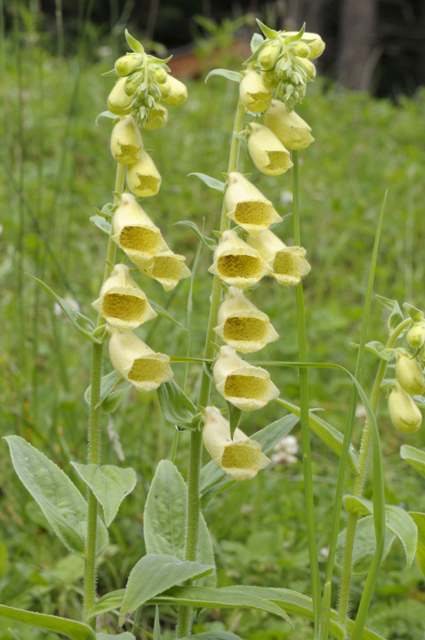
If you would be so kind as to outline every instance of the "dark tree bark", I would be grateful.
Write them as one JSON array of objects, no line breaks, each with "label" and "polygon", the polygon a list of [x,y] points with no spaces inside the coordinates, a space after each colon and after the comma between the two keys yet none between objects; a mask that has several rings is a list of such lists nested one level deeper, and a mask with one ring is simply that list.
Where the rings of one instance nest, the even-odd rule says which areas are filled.
[{"label": "dark tree bark", "polygon": [[376,59],[376,48],[374,51],[374,44],[376,32],[377,10],[377,0],[343,0],[342,6],[339,38],[340,42],[337,73],[338,80],[346,87],[359,90],[370,90],[372,77]]}]

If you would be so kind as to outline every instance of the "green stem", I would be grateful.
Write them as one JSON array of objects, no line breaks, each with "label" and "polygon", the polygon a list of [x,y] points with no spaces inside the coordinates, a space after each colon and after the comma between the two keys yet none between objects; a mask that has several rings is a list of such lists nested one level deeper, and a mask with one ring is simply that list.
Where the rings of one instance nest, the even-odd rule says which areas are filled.
[{"label": "green stem", "polygon": [[[190,445],[190,458],[188,482],[185,554],[186,560],[195,560],[197,553],[200,510],[200,493],[199,489],[202,447],[202,438],[201,425],[199,424],[197,429],[192,431]],[[210,309],[204,351],[204,358],[213,360],[216,350],[214,328],[217,322],[218,311],[221,300],[222,284],[218,277],[214,276],[212,285]],[[238,135],[242,128],[245,110],[242,104],[238,101],[234,119],[227,172],[237,171],[239,159],[240,143]],[[190,608],[180,608],[177,630],[177,637],[185,637],[191,633],[192,612]],[[199,399],[199,406],[203,408],[207,406],[210,394],[211,382],[209,372],[204,368],[201,380]],[[225,231],[228,225],[225,207],[223,200],[219,228],[221,232]]]},{"label": "green stem", "polygon": [[[99,404],[102,374],[103,342],[93,342],[92,347],[90,382],[91,387],[88,430],[88,463],[95,464],[101,464],[101,449],[100,410]],[[95,603],[96,597],[96,554],[97,534],[98,502],[93,494],[89,489],[88,494],[87,529],[85,556],[84,593],[84,620],[88,620],[89,614]],[[126,170],[124,165],[117,164],[114,192],[114,204],[117,204],[124,189]],[[106,254],[103,278],[103,282],[108,278],[112,270],[115,259],[116,247],[114,241],[109,237]],[[103,321],[99,315],[97,322],[97,329],[101,328]],[[95,629],[97,620],[93,619],[92,624]]]},{"label": "green stem", "polygon": [[[352,558],[357,525],[359,517],[355,514],[349,513],[346,532],[346,540],[344,550],[342,574],[338,612],[340,621],[345,623],[348,612],[352,573]],[[358,496],[362,495],[367,475],[370,449],[370,424],[366,419],[362,434],[359,456],[359,470],[354,482],[353,495]],[[371,409],[376,413],[378,407],[382,382],[385,376],[387,368],[387,362],[384,360],[380,360],[373,385],[370,398]],[[387,341],[386,348],[390,349],[394,347],[401,334],[413,321],[409,318],[399,323],[391,333]]]},{"label": "green stem", "polygon": [[[304,487],[309,554],[315,635],[318,633],[320,616],[320,602],[321,592],[314,507],[313,472],[312,467],[309,416],[309,395],[308,368],[300,368],[299,373],[300,403],[301,411],[300,417],[303,458],[303,465]],[[303,283],[296,285],[297,328],[298,342],[298,356],[300,362],[308,361],[308,345],[306,325],[306,320]],[[295,244],[301,246],[301,225],[299,199],[299,167],[298,152],[293,152],[293,232]]]}]

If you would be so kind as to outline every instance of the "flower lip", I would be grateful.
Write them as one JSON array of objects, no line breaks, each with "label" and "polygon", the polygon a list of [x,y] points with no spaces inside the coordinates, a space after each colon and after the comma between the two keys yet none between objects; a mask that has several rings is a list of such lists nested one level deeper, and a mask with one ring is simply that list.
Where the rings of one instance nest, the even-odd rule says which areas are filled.
[{"label": "flower lip", "polygon": [[289,151],[269,128],[263,125],[256,123],[250,123],[251,132],[248,139],[248,147],[249,153],[254,164],[259,171],[267,175],[277,176],[284,173],[293,166]]},{"label": "flower lip", "polygon": [[265,124],[271,130],[287,149],[294,150],[301,150],[307,148],[314,140],[312,135],[310,126],[294,111],[288,111],[284,103],[278,100],[273,100],[264,117]]},{"label": "flower lip", "polygon": [[267,266],[258,252],[242,240],[238,236],[234,231],[227,231],[222,234],[221,239],[214,253],[214,261],[209,271],[217,275],[227,284],[241,288],[249,287],[257,283],[268,271]]},{"label": "flower lip", "polygon": [[134,261],[144,273],[161,284],[165,291],[169,291],[175,288],[180,281],[190,276],[191,272],[185,263],[185,256],[175,253],[167,247],[166,249],[159,252],[146,262],[142,261],[138,262],[137,257]]},{"label": "flower lip", "polygon": [[248,243],[257,250],[264,260],[270,267],[272,277],[280,284],[291,286],[296,285],[311,271],[311,267],[306,258],[306,251],[303,247],[293,246],[288,246],[277,236],[269,230],[265,230],[249,236]]},{"label": "flower lip", "polygon": [[138,162],[129,167],[127,175],[127,185],[131,192],[137,196],[142,197],[151,197],[156,195],[159,191],[161,184],[161,177],[151,157],[146,151],[142,151]]},{"label": "flower lip", "polygon": [[229,175],[229,182],[226,190],[224,199],[227,215],[231,219],[237,224],[247,231],[258,231],[282,220],[274,208],[272,203],[250,182],[240,172],[231,172]]}]

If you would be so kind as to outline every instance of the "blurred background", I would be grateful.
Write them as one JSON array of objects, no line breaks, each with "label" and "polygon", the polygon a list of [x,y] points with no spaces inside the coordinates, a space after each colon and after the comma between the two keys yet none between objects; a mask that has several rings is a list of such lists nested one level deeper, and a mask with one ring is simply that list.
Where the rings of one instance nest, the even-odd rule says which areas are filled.
[{"label": "blurred background", "polygon": [[[248,51],[256,16],[271,26],[297,28],[306,22],[307,30],[320,32],[328,45],[319,63],[319,75],[298,111],[312,127],[316,141],[301,157],[301,195],[304,242],[314,269],[305,281],[312,360],[332,360],[353,368],[367,274],[378,214],[386,188],[389,193],[376,285],[378,294],[424,308],[425,166],[425,0],[282,0],[274,2],[217,0],[0,0],[0,275],[2,322],[0,334],[0,435],[17,433],[38,447],[72,476],[71,460],[84,461],[87,409],[83,397],[89,378],[89,346],[72,327],[50,295],[31,276],[41,278],[74,308],[93,317],[91,303],[97,296],[104,257],[104,236],[88,219],[111,198],[115,167],[109,152],[110,121],[96,121],[115,79],[106,73],[125,50],[124,27],[160,55],[173,52],[172,70],[189,85],[189,101],[179,111],[171,110],[167,129],[145,133],[145,143],[164,179],[159,196],[143,203],[174,249],[193,263],[198,244],[197,236],[175,222],[191,219],[208,232],[215,228],[221,197],[187,174],[196,171],[223,179],[237,86],[221,78],[203,79],[211,67],[239,68]],[[301,463],[298,456],[291,464],[275,463],[253,482],[243,483],[206,501],[204,508],[214,538],[221,585],[236,583],[288,586],[307,593],[309,584]],[[0,446],[0,600],[8,604],[76,617],[80,615],[81,558],[66,554],[15,477],[3,442]],[[130,568],[143,553],[143,504],[156,461],[169,455],[174,429],[164,423],[155,394],[130,394],[116,412],[104,414],[104,462],[137,468],[137,490],[125,501],[111,530],[111,545],[101,563],[99,586],[100,593],[123,587]],[[424,640],[425,581],[417,567],[405,567],[402,550],[396,547],[382,570],[370,623],[389,640]],[[203,249],[193,284],[194,313],[188,322],[188,280],[167,295],[153,281],[142,280],[146,294],[168,310],[178,324],[164,317],[140,333],[154,349],[176,354],[184,352],[190,335],[193,355],[200,354],[208,311],[210,253]],[[201,614],[196,631],[231,629],[247,640],[310,640],[310,624],[297,619],[293,628],[263,614],[238,612]],[[414,511],[425,511],[425,495],[421,479],[404,468],[398,452],[405,439],[394,432],[384,409],[380,421],[384,444],[387,499]],[[280,289],[267,280],[251,295],[280,331],[282,340],[267,347],[261,357],[287,360],[296,358],[293,290]],[[313,438],[315,485],[320,544],[324,566],[337,459],[320,440]],[[323,371],[311,374],[312,406],[322,408],[322,416],[342,431],[351,390],[342,376]],[[244,152],[241,168],[286,217],[278,232],[291,245],[291,172],[277,179],[258,174]],[[0,640],[55,640],[44,634],[0,623]],[[286,399],[298,402],[298,387],[294,371],[276,371],[272,375]],[[385,306],[375,301],[369,340],[386,340]],[[279,417],[272,406],[244,418],[243,427],[249,433]],[[369,390],[377,364],[376,356],[368,352],[361,381]],[[149,640],[150,613],[136,623],[137,639]],[[183,475],[187,468],[187,434],[182,435],[178,463]],[[358,575],[352,604],[354,612],[362,591],[364,575]],[[423,448],[425,439],[423,430],[407,441]],[[199,369],[190,370],[190,387],[197,388]]]}]

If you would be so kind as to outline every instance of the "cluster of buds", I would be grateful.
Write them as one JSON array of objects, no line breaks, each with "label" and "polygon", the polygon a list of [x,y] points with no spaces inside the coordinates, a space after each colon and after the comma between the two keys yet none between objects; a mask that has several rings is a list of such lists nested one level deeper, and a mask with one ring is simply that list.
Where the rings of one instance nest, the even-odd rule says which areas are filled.
[{"label": "cluster of buds", "polygon": [[[165,240],[161,231],[134,197],[147,198],[159,192],[161,177],[153,161],[144,148],[140,128],[153,129],[163,125],[167,119],[167,111],[158,100],[167,100],[169,104],[181,104],[186,98],[187,94],[185,86],[166,72],[166,62],[145,54],[141,44],[127,34],[127,41],[134,50],[115,61],[115,70],[120,77],[108,98],[109,110],[120,117],[113,128],[111,136],[111,152],[116,161],[125,168],[128,188],[132,193],[123,193],[113,212],[111,238],[135,266],[140,273],[157,281],[167,291],[171,290],[184,278],[190,275],[184,256],[174,253]],[[168,355],[155,352],[134,333],[137,328],[157,315],[144,292],[132,277],[128,265],[117,263],[101,288],[99,296],[93,305],[105,321],[110,332],[109,355],[115,370],[136,388],[141,391],[153,391],[173,376]]]},{"label": "cluster of buds", "polygon": [[388,399],[388,407],[391,420],[395,428],[402,433],[413,433],[419,430],[422,423],[422,414],[413,397],[425,394],[425,377],[423,371],[423,350],[425,343],[425,320],[421,319],[413,324],[406,337],[410,350],[401,349],[397,350],[395,370],[396,379]]},{"label": "cluster of buds", "polygon": [[[282,220],[269,199],[239,172],[231,172],[228,177],[224,200],[225,213],[235,226],[223,232],[214,253],[213,263],[209,270],[228,287],[218,312],[218,324],[215,331],[225,344],[220,349],[213,367],[213,376],[216,389],[230,405],[243,412],[261,409],[278,396],[279,392],[267,370],[244,361],[238,354],[257,352],[271,342],[277,340],[278,334],[265,313],[256,307],[246,294],[247,290],[258,284],[267,275],[283,286],[297,286],[310,270],[304,247],[287,245],[269,228]],[[256,121],[249,125],[248,150],[254,164],[259,171],[267,175],[281,175],[293,166],[290,151],[307,148],[314,141],[309,125],[292,110],[292,105],[304,95],[306,82],[314,76],[307,69],[314,66],[310,59],[321,55],[325,43],[315,34],[273,32],[272,37],[266,38],[248,62],[248,67],[240,81],[240,101],[248,113],[263,113],[263,123]],[[215,407],[208,407],[205,411],[203,439],[206,449],[225,471],[236,479],[252,477],[268,460],[259,454],[257,443],[248,439],[240,430],[236,430],[232,438],[229,423]],[[303,92],[291,91],[294,86],[304,87]],[[225,462],[231,451],[231,465]]]}]

